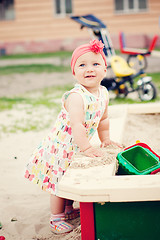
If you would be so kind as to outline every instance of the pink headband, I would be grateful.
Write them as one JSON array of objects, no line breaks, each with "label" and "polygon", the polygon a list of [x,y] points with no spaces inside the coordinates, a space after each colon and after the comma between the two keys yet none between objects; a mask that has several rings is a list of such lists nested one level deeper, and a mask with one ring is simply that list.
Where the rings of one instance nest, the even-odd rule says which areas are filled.
[{"label": "pink headband", "polygon": [[101,40],[95,39],[97,40],[93,40],[88,44],[84,44],[80,46],[75,49],[72,55],[71,62],[71,69],[73,74],[75,74],[74,71],[74,67],[77,60],[80,56],[88,52],[100,53],[105,63],[106,68],[107,66],[107,64],[105,55],[103,51],[104,44],[103,44]]}]

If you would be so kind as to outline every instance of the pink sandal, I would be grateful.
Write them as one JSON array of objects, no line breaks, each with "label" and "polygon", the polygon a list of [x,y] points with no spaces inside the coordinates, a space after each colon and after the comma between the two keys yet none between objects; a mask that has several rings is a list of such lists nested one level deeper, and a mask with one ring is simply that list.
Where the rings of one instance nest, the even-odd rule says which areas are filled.
[{"label": "pink sandal", "polygon": [[71,232],[74,228],[74,226],[70,224],[65,221],[64,222],[65,218],[56,218],[58,219],[54,219],[50,221],[50,223],[51,231],[56,234],[60,234],[67,233]]},{"label": "pink sandal", "polygon": [[76,218],[80,216],[80,209],[78,208],[76,208],[66,213],[65,214],[65,220],[71,220]]}]

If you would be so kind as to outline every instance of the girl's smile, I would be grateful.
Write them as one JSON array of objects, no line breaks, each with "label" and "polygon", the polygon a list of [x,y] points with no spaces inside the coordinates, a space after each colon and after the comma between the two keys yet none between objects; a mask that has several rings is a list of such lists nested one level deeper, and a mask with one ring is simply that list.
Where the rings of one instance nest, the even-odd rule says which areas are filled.
[{"label": "girl's smile", "polygon": [[93,78],[97,76],[94,75],[89,75],[85,76],[85,78]]}]

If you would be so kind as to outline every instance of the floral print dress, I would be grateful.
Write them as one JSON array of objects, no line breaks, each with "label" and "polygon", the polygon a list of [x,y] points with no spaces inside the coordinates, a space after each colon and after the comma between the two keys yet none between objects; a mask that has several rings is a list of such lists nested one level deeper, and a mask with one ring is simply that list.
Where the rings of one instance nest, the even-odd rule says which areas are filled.
[{"label": "floral print dress", "polygon": [[51,130],[49,134],[44,138],[40,144],[35,150],[32,155],[29,162],[26,167],[25,172],[25,177],[31,181],[39,185],[43,190],[55,195],[58,195],[58,184],[64,174],[65,174],[66,170],[73,160],[74,158],[74,154],[79,150],[78,146],[74,143],[74,139],[72,135],[72,130],[70,124],[69,115],[64,106],[64,103],[70,94],[74,92],[78,93],[82,96],[84,103],[84,112],[85,114],[84,123],[83,123],[86,130],[86,134],[89,140],[90,140],[96,131],[100,120],[103,114],[108,103],[108,92],[106,88],[102,86],[99,87],[99,97],[96,97],[93,95],[80,84],[76,84],[74,88],[70,91],[65,93],[62,98],[62,109],[58,116],[54,126]]}]

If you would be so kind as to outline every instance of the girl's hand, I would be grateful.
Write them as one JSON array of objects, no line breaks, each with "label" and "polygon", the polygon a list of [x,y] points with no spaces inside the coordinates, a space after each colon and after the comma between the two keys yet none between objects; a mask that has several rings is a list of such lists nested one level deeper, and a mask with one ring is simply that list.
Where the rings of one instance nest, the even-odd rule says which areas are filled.
[{"label": "girl's hand", "polygon": [[118,143],[113,141],[108,138],[107,138],[102,142],[100,147],[102,148],[106,147],[110,145],[114,145],[120,148],[123,148],[122,145],[121,145]]},{"label": "girl's hand", "polygon": [[84,155],[88,157],[103,157],[104,156],[103,152],[99,149],[97,149],[91,146],[92,147],[90,147],[83,151]]}]

